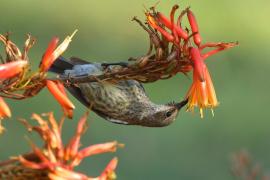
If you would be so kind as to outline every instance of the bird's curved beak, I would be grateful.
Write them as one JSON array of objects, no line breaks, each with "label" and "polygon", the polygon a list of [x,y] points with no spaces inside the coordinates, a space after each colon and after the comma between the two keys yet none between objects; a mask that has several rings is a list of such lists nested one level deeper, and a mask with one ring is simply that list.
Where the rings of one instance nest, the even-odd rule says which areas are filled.
[{"label": "bird's curved beak", "polygon": [[176,108],[179,110],[183,107],[188,103],[188,98],[180,102],[175,104]]}]

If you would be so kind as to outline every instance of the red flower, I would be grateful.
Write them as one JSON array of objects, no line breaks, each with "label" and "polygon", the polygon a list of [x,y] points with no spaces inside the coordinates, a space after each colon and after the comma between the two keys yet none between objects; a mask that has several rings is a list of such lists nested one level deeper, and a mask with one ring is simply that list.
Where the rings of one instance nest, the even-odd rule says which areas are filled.
[{"label": "red flower", "polygon": [[194,64],[193,69],[193,81],[192,85],[187,94],[187,98],[189,99],[188,106],[188,110],[192,112],[195,106],[199,106],[200,110],[201,117],[203,117],[203,108],[210,108],[212,109],[218,105],[218,101],[217,100],[216,95],[212,81],[206,65],[205,64],[202,57],[201,56],[199,49],[195,48],[190,48],[191,60],[192,60]]},{"label": "red flower", "polygon": [[72,39],[72,37],[76,34],[77,30],[75,30],[71,35],[66,37],[64,41],[57,47],[57,44],[59,40],[57,37],[54,37],[49,44],[47,50],[46,50],[41,62],[40,67],[40,71],[42,72],[46,72],[57,58],[64,53],[64,52],[67,48]]},{"label": "red flower", "polygon": [[0,119],[2,119],[6,117],[11,117],[11,112],[9,107],[3,99],[4,98],[0,97]]},{"label": "red flower", "polygon": [[57,46],[57,44],[59,40],[59,38],[58,37],[54,37],[49,44],[47,49],[44,54],[41,62],[40,69],[42,72],[46,72],[50,67],[53,63],[55,59],[56,58],[52,56],[54,55],[52,55],[54,51]]},{"label": "red flower", "polygon": [[124,145],[119,144],[115,141],[101,144],[92,145],[81,150],[79,148],[81,135],[84,133],[85,129],[87,114],[79,120],[75,135],[71,138],[70,142],[66,145],[64,145],[61,136],[61,131],[63,123],[63,118],[58,124],[56,121],[52,113],[48,113],[48,122],[44,120],[40,115],[34,114],[33,118],[38,122],[39,126],[33,126],[29,124],[26,120],[22,120],[22,121],[30,131],[34,131],[38,133],[44,142],[44,149],[39,149],[36,145],[32,144],[33,153],[36,155],[39,161],[34,161],[28,160],[21,156],[18,157],[19,161],[26,167],[34,169],[44,170],[48,171],[48,177],[52,179],[63,179],[82,180],[86,180],[95,179],[104,180],[113,179],[115,176],[114,172],[118,163],[116,158],[109,162],[107,166],[104,170],[99,177],[93,178],[78,172],[74,171],[74,167],[78,166],[82,160],[86,157],[98,154],[109,152],[115,152],[118,147]]},{"label": "red flower", "polygon": [[2,119],[7,117],[11,117],[11,112],[9,107],[3,99],[4,98],[0,97],[0,134],[5,130],[1,123],[2,123]]},{"label": "red flower", "polygon": [[6,79],[11,78],[18,74],[22,72],[24,68],[28,65],[28,62],[25,60],[18,60],[16,61],[8,62],[4,64],[1,64],[0,67],[0,80],[2,79]]},{"label": "red flower", "polygon": [[[153,11],[152,14],[148,12],[146,14],[148,24],[155,29],[168,41],[172,43],[172,50],[176,49],[178,55],[175,59],[179,58],[179,72],[187,73],[193,69],[193,82],[186,96],[189,99],[188,104],[188,110],[193,111],[194,107],[197,106],[200,108],[201,117],[203,117],[203,108],[210,108],[212,109],[218,105],[216,95],[212,81],[206,65],[204,61],[206,58],[219,52],[226,49],[236,46],[239,43],[206,43],[201,46],[202,39],[199,32],[199,28],[195,16],[192,11],[188,8],[181,12],[175,24],[174,19],[175,11],[179,8],[176,4],[172,9],[170,15],[170,19],[166,18],[162,13]],[[191,29],[191,34],[188,34],[189,30],[185,31],[181,28],[181,20],[184,14],[187,14],[188,21],[190,25]],[[200,53],[206,48],[216,48],[204,54]],[[192,37],[194,42],[195,46],[190,42],[190,37]],[[171,33],[167,32],[164,28],[165,27],[171,31]],[[187,59],[189,62],[181,64],[182,62],[186,62]]]},{"label": "red flower", "polygon": [[57,100],[64,110],[65,114],[70,118],[72,118],[73,110],[75,107],[71,101],[68,98],[64,90],[64,88],[62,84],[59,81],[55,82],[50,80],[46,80],[46,85],[48,89],[55,98]]},{"label": "red flower", "polygon": [[193,33],[196,33],[193,36],[194,43],[198,46],[200,46],[201,42],[201,37],[199,33],[199,30],[197,22],[195,17],[192,11],[188,9],[187,14],[187,15],[191,29]]},{"label": "red flower", "polygon": [[151,26],[162,34],[167,40],[172,42],[174,39],[174,37],[164,29],[163,28],[159,26],[154,18],[150,13],[146,13],[146,15],[148,22]]},{"label": "red flower", "polygon": [[158,21],[162,24],[163,24],[169,29],[171,29],[169,30],[175,29],[175,32],[176,30],[178,36],[181,38],[186,39],[184,40],[188,39],[188,33],[184,31],[181,27],[176,25],[177,24],[172,23],[171,20],[170,20],[164,15],[160,12],[158,12],[157,15]]}]

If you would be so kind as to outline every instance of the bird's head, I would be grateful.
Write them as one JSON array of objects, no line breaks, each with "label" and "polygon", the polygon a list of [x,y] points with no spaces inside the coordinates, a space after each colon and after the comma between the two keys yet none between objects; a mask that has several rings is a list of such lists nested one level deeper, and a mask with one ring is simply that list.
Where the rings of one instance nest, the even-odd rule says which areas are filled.
[{"label": "bird's head", "polygon": [[176,118],[178,114],[182,107],[183,107],[187,104],[188,100],[185,100],[179,103],[171,103],[163,105],[157,105],[156,107],[149,109],[149,110],[146,116],[144,116],[142,120],[140,125],[151,127],[160,127],[167,126],[173,122]]}]

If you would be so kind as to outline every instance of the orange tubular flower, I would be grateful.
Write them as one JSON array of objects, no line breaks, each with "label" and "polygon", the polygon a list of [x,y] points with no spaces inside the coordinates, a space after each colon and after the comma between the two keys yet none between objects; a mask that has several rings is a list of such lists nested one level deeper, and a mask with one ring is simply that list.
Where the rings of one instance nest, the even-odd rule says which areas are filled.
[{"label": "orange tubular flower", "polygon": [[[76,108],[75,107],[72,102],[71,102],[63,91],[65,91],[64,90],[60,84],[60,82],[55,82],[50,80],[46,80],[46,85],[48,89],[55,98],[57,100],[64,110],[65,113],[67,113],[68,117],[72,117],[72,110]],[[60,89],[59,87],[60,85]]]},{"label": "orange tubular flower", "polygon": [[116,141],[106,143],[102,144],[93,145],[85,148],[83,150],[79,150],[80,143],[80,139],[85,129],[86,119],[87,115],[84,116],[79,120],[76,132],[74,136],[71,140],[68,145],[64,145],[61,138],[61,131],[63,123],[57,123],[52,113],[47,114],[49,121],[44,120],[42,117],[36,114],[32,118],[38,122],[39,126],[33,126],[29,124],[26,120],[22,120],[22,121],[30,131],[36,131],[45,142],[43,150],[32,144],[33,153],[38,159],[34,161],[28,160],[22,156],[17,157],[23,166],[29,168],[43,170],[48,171],[48,178],[55,180],[63,179],[72,180],[104,180],[115,179],[115,171],[117,164],[117,158],[112,159],[108,164],[104,170],[99,177],[94,178],[78,172],[74,171],[74,168],[80,163],[83,158],[94,155],[109,152],[114,152],[119,145]]},{"label": "orange tubular flower", "polygon": [[[214,87],[211,78],[204,60],[209,57],[219,52],[230,48],[239,44],[237,43],[226,43],[222,42],[216,43],[208,42],[202,45],[202,38],[200,35],[198,24],[195,17],[194,13],[188,8],[182,11],[178,17],[177,22],[174,22],[176,11],[178,9],[178,5],[173,5],[170,15],[170,18],[168,18],[161,13],[152,8],[152,14],[148,11],[146,15],[148,25],[157,30],[156,34],[158,37],[162,36],[169,42],[166,47],[171,54],[175,53],[174,61],[177,61],[179,69],[175,71],[186,74],[191,71],[193,71],[193,82],[186,96],[188,99],[188,104],[187,111],[193,111],[194,107],[198,106],[200,110],[201,117],[203,117],[203,109],[207,108],[211,108],[213,113],[213,108],[217,106],[218,103]],[[181,24],[182,18],[186,13],[190,29],[185,31],[181,28]],[[214,48],[207,52],[203,53],[201,52],[207,48]],[[171,31],[171,34],[166,31],[164,27]],[[194,43],[190,42],[193,38]]]},{"label": "orange tubular flower", "polygon": [[116,157],[112,159],[108,164],[102,173],[99,178],[99,180],[107,180],[116,179],[115,169],[116,169],[118,163],[118,159]]},{"label": "orange tubular flower", "polygon": [[[118,143],[116,142],[118,141],[115,141],[111,142],[99,144],[96,144],[85,148],[77,152],[76,156],[74,158],[74,162],[73,160],[72,165],[77,166],[81,161],[83,159],[86,157],[103,153],[110,152],[115,152],[117,148]],[[123,147],[121,146],[123,145],[119,144],[120,147]]]},{"label": "orange tubular flower", "polygon": [[155,29],[161,33],[168,41],[172,42],[174,39],[173,35],[172,35],[169,33],[164,29],[159,26],[152,15],[148,13],[146,13],[147,20],[150,25]]},{"label": "orange tubular flower", "polygon": [[[160,12],[158,12],[157,15],[159,21],[163,24],[169,29],[171,29],[169,30],[175,29],[175,30],[179,37],[184,39],[186,40],[188,39],[188,35],[187,32],[186,32],[179,26],[178,26],[170,21],[167,17]],[[173,27],[172,25],[173,23]]]},{"label": "orange tubular flower", "polygon": [[86,122],[88,113],[87,113],[79,120],[75,134],[71,139],[68,145],[66,146],[65,150],[65,154],[66,156],[64,157],[66,160],[74,158],[76,155],[77,157],[78,150],[80,146],[80,140],[81,136],[84,132],[85,128],[84,126]]},{"label": "orange tubular flower", "polygon": [[[68,118],[72,118],[73,116],[73,109],[69,108],[63,108],[64,112],[64,113]],[[66,91],[65,93],[65,88],[63,84],[61,82],[57,81],[56,83],[59,90],[66,96],[67,96]]]},{"label": "orange tubular flower", "polygon": [[190,89],[187,94],[187,98],[189,99],[188,106],[188,111],[193,111],[195,106],[199,106],[200,110],[200,114],[202,118],[203,116],[203,111],[201,111],[205,108],[210,108],[212,109],[218,105],[218,101],[217,100],[216,95],[212,81],[210,75],[199,50],[199,49],[191,47],[190,49],[191,59],[192,60],[194,65],[193,70],[193,83]]},{"label": "orange tubular flower", "polygon": [[16,60],[18,61],[14,61],[3,64],[0,65],[0,80],[2,79],[6,79],[11,78],[18,74],[22,72],[24,68],[28,65],[28,62],[24,60]]},{"label": "orange tubular flower", "polygon": [[5,130],[1,123],[3,121],[1,121],[2,119],[7,117],[11,117],[11,112],[9,107],[3,99],[4,98],[0,97],[0,134]]},{"label": "orange tubular flower", "polygon": [[9,107],[3,99],[4,98],[0,97],[0,119],[2,119],[6,117],[11,117],[11,112]]},{"label": "orange tubular flower", "polygon": [[53,56],[52,57],[53,52],[57,46],[57,44],[59,40],[59,38],[55,37],[54,37],[49,44],[47,49],[44,54],[41,62],[40,69],[42,72],[46,72],[50,67],[53,63],[54,59],[55,60]]},{"label": "orange tubular flower", "polygon": [[193,35],[194,43],[198,46],[200,46],[201,42],[201,37],[199,33],[199,30],[196,19],[192,11],[190,10],[188,10],[187,13],[188,19],[193,33],[196,33]]},{"label": "orange tubular flower", "polygon": [[71,35],[66,37],[64,41],[57,47],[57,44],[59,40],[57,37],[54,37],[49,44],[47,49],[42,59],[40,67],[40,71],[42,72],[46,72],[57,58],[64,53],[64,52],[67,48],[69,44],[72,40],[73,36],[76,34],[77,30],[75,30]]}]

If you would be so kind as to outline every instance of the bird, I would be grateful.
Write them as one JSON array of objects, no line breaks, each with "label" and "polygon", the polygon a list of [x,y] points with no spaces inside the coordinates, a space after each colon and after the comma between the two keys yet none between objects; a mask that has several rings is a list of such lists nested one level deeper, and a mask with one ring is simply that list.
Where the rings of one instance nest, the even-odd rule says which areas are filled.
[{"label": "bird", "polygon": [[[142,84],[135,80],[121,80],[116,82],[104,81],[88,82],[72,84],[73,83],[66,83],[65,88],[78,100],[84,105],[92,110],[101,117],[113,123],[128,125],[136,125],[148,127],[162,127],[167,126],[173,122],[174,122],[181,108],[187,104],[188,100],[186,99],[178,103],[157,104],[151,101],[147,95],[145,90]],[[125,65],[125,63],[92,63],[82,59],[73,57],[69,59],[60,56],[53,64],[48,71],[61,75],[57,77],[78,77],[92,75],[97,76],[103,74],[107,68],[116,68]]]}]

